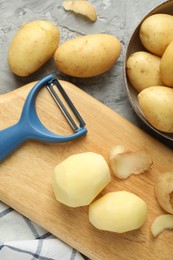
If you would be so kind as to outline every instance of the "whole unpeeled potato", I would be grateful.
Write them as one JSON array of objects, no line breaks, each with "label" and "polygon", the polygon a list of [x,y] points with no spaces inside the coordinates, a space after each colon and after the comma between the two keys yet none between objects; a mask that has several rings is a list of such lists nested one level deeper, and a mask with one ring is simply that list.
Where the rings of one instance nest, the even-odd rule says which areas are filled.
[{"label": "whole unpeeled potato", "polygon": [[139,33],[140,39],[144,47],[150,52],[156,55],[161,56],[162,56],[169,43],[173,40],[173,17],[172,15],[159,13],[160,14],[155,14],[150,16],[145,19],[141,25]]},{"label": "whole unpeeled potato", "polygon": [[50,59],[53,55],[59,44],[60,34],[58,28],[50,22],[41,20],[37,20],[26,24],[21,27],[14,36],[8,50],[8,60],[9,66],[13,73],[19,76],[23,77],[27,76],[31,74],[37,70]]},{"label": "whole unpeeled potato", "polygon": [[134,88],[139,92],[146,88],[150,87],[151,86],[156,86],[163,85],[160,78],[160,57],[157,56],[145,51],[139,51],[130,55],[126,63],[126,67],[128,78]]},{"label": "whole unpeeled potato", "polygon": [[165,86],[152,86],[154,87],[147,88],[140,92],[138,95],[139,104],[142,111],[149,123],[157,129],[161,131],[169,133],[173,133],[173,89]]},{"label": "whole unpeeled potato", "polygon": [[168,46],[163,54],[162,58],[161,56],[160,69],[160,73],[161,79],[165,85],[172,87],[173,87],[173,40]]},{"label": "whole unpeeled potato", "polygon": [[90,35],[82,36],[75,38],[69,40],[65,42],[60,46],[59,46],[54,55],[55,64],[58,70],[68,75],[81,78],[96,76],[105,72],[111,68],[119,57],[121,50],[121,44],[119,40],[115,36],[108,34],[92,34]]}]

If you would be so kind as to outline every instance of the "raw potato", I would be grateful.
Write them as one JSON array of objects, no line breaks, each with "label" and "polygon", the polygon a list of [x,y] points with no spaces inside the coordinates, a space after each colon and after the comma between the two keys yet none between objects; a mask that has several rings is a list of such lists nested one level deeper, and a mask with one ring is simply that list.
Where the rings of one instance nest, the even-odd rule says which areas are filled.
[{"label": "raw potato", "polygon": [[154,220],[151,226],[151,231],[154,237],[158,236],[159,234],[167,229],[173,229],[173,215],[169,214],[164,214],[166,215],[161,215]]},{"label": "raw potato", "polygon": [[173,107],[172,103],[173,99],[173,89],[165,86],[153,86],[142,91],[138,94],[138,98],[140,107],[143,113],[150,124],[157,129],[161,131],[169,133],[173,133]]},{"label": "raw potato", "polygon": [[137,229],[141,227],[144,223],[146,219],[147,215],[147,206],[145,202],[141,198],[134,194],[126,191],[119,191],[117,192],[110,192],[106,194],[97,200],[93,202],[89,205],[89,219],[93,226],[94,226],[98,229],[108,231],[114,232],[121,233]]},{"label": "raw potato", "polygon": [[92,4],[86,1],[81,0],[77,1],[77,0],[75,1],[63,1],[63,3],[64,9],[68,11],[68,10],[71,11],[76,12],[74,13],[80,14],[88,18],[92,21],[96,21],[97,17],[96,11]]},{"label": "raw potato", "polygon": [[128,59],[127,58],[126,66],[128,78],[132,85],[137,91],[138,92],[142,91],[142,90],[151,86],[156,86],[163,85],[160,78],[160,57],[144,51],[139,51],[130,55]]},{"label": "raw potato", "polygon": [[130,175],[135,174],[135,175],[143,173],[150,169],[150,167],[152,164],[152,160],[150,154],[144,149],[143,149],[136,151],[127,151],[122,145],[118,145],[111,149],[111,150],[109,154],[110,164],[112,169],[115,176],[121,179],[125,179],[129,177]]},{"label": "raw potato", "polygon": [[62,44],[56,51],[54,56],[55,62],[57,69],[65,74],[75,77],[83,78],[88,77],[96,76],[105,72],[111,68],[115,63],[119,56],[121,51],[121,44],[118,39],[114,36],[109,34],[90,34],[92,35],[81,36],[69,40]]},{"label": "raw potato", "polygon": [[173,172],[167,172],[161,175],[160,175],[156,183],[155,184],[155,195],[157,199],[158,202],[163,209],[167,212],[173,214]]},{"label": "raw potato", "polygon": [[155,14],[150,16],[145,19],[141,25],[139,34],[140,38],[141,41],[144,47],[150,52],[156,55],[161,56],[162,56],[165,50],[169,44],[173,39],[173,16],[168,14],[163,14],[159,13],[161,14]]},{"label": "raw potato", "polygon": [[168,86],[173,87],[173,61],[172,63],[173,57],[173,40],[168,46],[165,51],[161,59],[160,66],[160,76],[163,83]]},{"label": "raw potato", "polygon": [[24,25],[18,30],[13,39],[9,47],[8,54],[8,60],[9,66],[13,73],[19,76],[24,77],[29,75],[36,71],[52,57],[59,44],[60,35],[59,31],[57,27],[51,23],[47,21],[37,20]]},{"label": "raw potato", "polygon": [[91,152],[76,154],[72,155],[56,166],[53,175],[52,180],[52,184],[56,199],[60,202],[68,206],[73,207],[77,207],[82,206],[89,205],[98,194],[107,186],[111,179],[109,168],[105,160],[101,155]]}]

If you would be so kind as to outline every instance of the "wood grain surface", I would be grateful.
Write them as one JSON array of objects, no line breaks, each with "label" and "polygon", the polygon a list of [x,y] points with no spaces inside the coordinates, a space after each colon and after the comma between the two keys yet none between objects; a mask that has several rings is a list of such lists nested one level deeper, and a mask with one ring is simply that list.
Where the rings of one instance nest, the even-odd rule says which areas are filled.
[{"label": "wood grain surface", "polygon": [[[5,160],[0,163],[0,199],[5,203],[52,233],[93,260],[107,260],[118,259],[122,260],[131,259],[137,260],[142,259],[173,260],[173,231],[168,231],[164,232],[154,239],[150,231],[150,227],[153,220],[159,215],[164,213],[158,204],[155,198],[153,189],[156,178],[164,172],[173,170],[173,153],[171,149],[163,145],[95,99],[73,85],[72,84],[61,81],[65,89],[81,114],[86,123],[88,131],[87,135],[69,143],[63,144],[57,144],[43,143],[36,141],[27,141]],[[153,164],[150,171],[139,176],[132,176],[126,180],[120,180],[112,176],[112,181],[104,190],[101,195],[111,191],[125,190],[133,192],[145,200],[148,206],[148,215],[147,220],[143,227],[135,231],[119,234],[97,230],[89,223],[88,216],[88,207],[70,208],[59,203],[55,199],[51,185],[51,175],[54,168],[58,163],[70,155],[76,153],[88,151],[93,151],[102,154],[108,162],[108,152],[115,144],[122,144],[132,150],[136,150],[144,147],[148,149],[153,159]],[[0,100],[0,130],[15,123],[19,119],[23,104],[28,93],[34,83],[32,83],[7,94],[1,95]],[[42,122],[50,129],[63,134],[67,134],[70,130],[59,110],[52,101],[50,96],[45,88],[40,91],[37,100],[37,110]]]}]

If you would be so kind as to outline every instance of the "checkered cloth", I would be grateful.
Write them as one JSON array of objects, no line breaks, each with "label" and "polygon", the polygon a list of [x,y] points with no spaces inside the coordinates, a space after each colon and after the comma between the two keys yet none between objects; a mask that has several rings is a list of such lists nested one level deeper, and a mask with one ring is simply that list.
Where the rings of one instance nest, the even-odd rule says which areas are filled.
[{"label": "checkered cloth", "polygon": [[1,202],[0,203],[0,260],[14,260],[12,259],[21,260],[84,260],[85,258],[78,252],[63,242],[56,238],[48,232],[18,213]]}]

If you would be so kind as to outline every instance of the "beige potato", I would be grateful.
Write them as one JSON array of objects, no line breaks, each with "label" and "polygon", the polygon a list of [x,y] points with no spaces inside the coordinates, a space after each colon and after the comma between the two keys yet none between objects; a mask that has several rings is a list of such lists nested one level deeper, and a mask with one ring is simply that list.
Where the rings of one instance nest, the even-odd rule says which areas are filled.
[{"label": "beige potato", "polygon": [[165,51],[161,59],[160,66],[160,76],[163,83],[168,86],[173,87],[173,56],[173,40],[168,46]]},{"label": "beige potato", "polygon": [[52,185],[55,195],[56,199],[60,202],[68,206],[73,207],[77,207],[82,206],[89,205],[96,196],[107,186],[111,179],[109,168],[105,160],[101,155],[91,152],[86,152],[84,153],[75,154],[70,156],[55,167],[52,178]]},{"label": "beige potato", "polygon": [[150,87],[151,86],[163,85],[160,78],[160,57],[157,56],[144,51],[141,51],[131,54],[127,60],[126,65],[127,75],[129,80],[134,88],[139,92],[146,88]]},{"label": "beige potato", "polygon": [[144,223],[146,219],[147,215],[147,206],[145,202],[141,198],[134,194],[126,191],[118,191],[116,192],[110,192],[106,194],[97,200],[93,202],[89,205],[89,219],[93,226],[94,226],[98,229],[108,231],[114,232],[121,233],[137,229],[141,227]]},{"label": "beige potato", "polygon": [[162,56],[165,50],[169,44],[173,39],[173,17],[172,15],[159,13],[160,14],[155,14],[150,16],[145,19],[141,25],[139,33],[140,39],[145,48],[150,52],[156,55],[161,56]]},{"label": "beige potato", "polygon": [[50,22],[41,20],[36,20],[22,26],[17,32],[14,36],[8,50],[8,60],[9,66],[12,72],[17,75],[23,77],[27,76],[38,70],[41,66],[47,62],[53,55],[59,44],[60,34],[58,28]]},{"label": "beige potato", "polygon": [[161,131],[169,133],[173,133],[173,89],[165,86],[154,86],[149,88],[145,89],[138,94],[138,98],[140,107],[142,111],[149,123],[157,129]]},{"label": "beige potato", "polygon": [[115,36],[108,34],[92,34],[90,35],[82,36],[75,38],[69,40],[63,43],[56,51],[54,55],[55,64],[58,70],[68,75],[81,78],[97,76],[105,72],[111,68],[115,63],[119,56],[121,51],[121,44],[119,40]]}]

